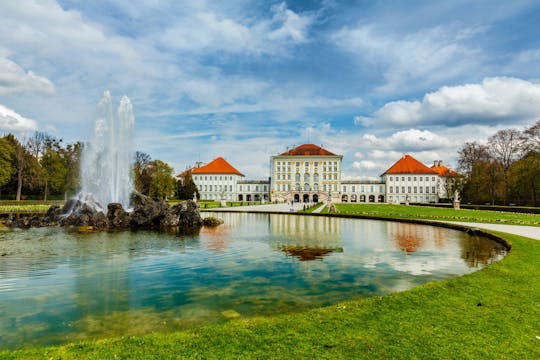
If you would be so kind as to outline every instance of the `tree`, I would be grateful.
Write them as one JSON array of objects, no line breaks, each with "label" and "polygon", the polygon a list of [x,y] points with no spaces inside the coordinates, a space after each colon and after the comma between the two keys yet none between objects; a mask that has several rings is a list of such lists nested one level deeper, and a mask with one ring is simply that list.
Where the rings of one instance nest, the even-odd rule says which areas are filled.
[{"label": "tree", "polygon": [[64,198],[67,200],[68,193],[73,193],[79,189],[80,185],[80,164],[82,151],[84,146],[82,142],[77,142],[73,144],[68,144],[65,148],[61,150],[62,154],[62,158],[66,171],[65,175],[65,179],[62,187],[62,191],[64,194]]},{"label": "tree", "polygon": [[490,159],[490,155],[487,147],[475,141],[476,142],[468,142],[464,144],[462,148],[458,152],[458,169],[460,173],[465,174],[466,178],[470,179],[474,165],[481,161],[486,161]]},{"label": "tree", "polygon": [[201,198],[197,187],[193,180],[192,173],[188,169],[182,179],[177,181],[176,195],[180,200],[184,200],[193,199],[194,193],[197,198]]},{"label": "tree", "polygon": [[5,185],[9,183],[16,171],[14,164],[15,151],[10,142],[5,137],[1,137],[0,140],[0,190]]},{"label": "tree", "polygon": [[509,171],[512,164],[518,158],[521,147],[521,134],[518,130],[512,129],[506,129],[504,130],[500,130],[488,139],[488,144],[489,150],[493,158],[502,168],[502,178],[504,186],[504,191],[503,196],[505,205],[508,203],[508,196],[510,179],[509,178]]},{"label": "tree", "polygon": [[175,187],[175,180],[172,175],[173,169],[167,164],[160,160],[154,160],[148,167],[151,178],[149,194],[152,198],[157,198],[166,199],[174,193]]},{"label": "tree", "polygon": [[522,147],[525,153],[531,152],[540,153],[540,119],[534,125],[527,129],[523,131],[521,138],[522,142]]},{"label": "tree", "polygon": [[143,152],[137,151],[135,157],[135,162],[133,166],[134,189],[145,195],[149,195],[151,180],[151,175],[149,171],[149,167],[151,163],[151,156]]}]

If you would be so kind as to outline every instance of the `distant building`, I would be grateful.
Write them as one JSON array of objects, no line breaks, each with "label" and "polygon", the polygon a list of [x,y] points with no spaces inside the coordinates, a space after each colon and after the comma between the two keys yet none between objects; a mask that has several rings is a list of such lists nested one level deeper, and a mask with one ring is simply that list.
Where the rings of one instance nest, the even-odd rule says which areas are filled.
[{"label": "distant building", "polygon": [[339,187],[341,179],[341,165],[343,156],[335,154],[319,146],[312,144],[304,144],[271,157],[271,182],[270,184],[271,200],[278,202],[315,202],[326,201],[330,198],[334,201],[340,201],[339,192]]},{"label": "distant building", "polygon": [[387,202],[392,203],[403,203],[407,202],[418,203],[423,203],[438,202],[438,184],[437,180],[439,176],[436,171],[428,167],[409,155],[405,155],[395,163],[381,175],[381,177],[386,186]]},{"label": "distant building", "polygon": [[438,195],[439,199],[450,199],[454,197],[454,193],[456,186],[456,182],[459,177],[458,173],[449,168],[444,165],[442,160],[434,160],[434,165],[430,168],[437,172],[439,176],[438,181]]},{"label": "distant building", "polygon": [[199,192],[201,200],[219,200],[224,199],[229,201],[233,201],[237,199],[237,183],[243,179],[244,175],[220,156],[204,166],[202,163],[197,163],[195,167],[188,169],[177,177],[183,177],[188,171],[190,172]]},{"label": "distant building", "polygon": [[402,157],[383,173],[379,181],[357,180],[341,180],[341,168],[343,155],[337,155],[315,144],[302,144],[277,155],[271,156],[270,167],[270,180],[246,180],[243,174],[222,158],[218,157],[208,164],[199,163],[177,176],[181,179],[189,170],[199,191],[202,200],[212,200],[272,202],[325,202],[362,203],[436,203],[440,200],[452,198],[456,180],[460,175],[443,165],[441,160],[436,160],[431,168],[407,154]]}]

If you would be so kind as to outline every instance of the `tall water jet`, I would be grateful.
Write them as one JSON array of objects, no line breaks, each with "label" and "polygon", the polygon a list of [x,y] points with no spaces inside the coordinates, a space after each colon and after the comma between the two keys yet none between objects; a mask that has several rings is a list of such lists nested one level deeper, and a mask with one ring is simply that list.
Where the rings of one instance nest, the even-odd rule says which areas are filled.
[{"label": "tall water jet", "polygon": [[132,105],[128,97],[122,97],[116,115],[113,113],[111,96],[109,91],[105,91],[103,97],[98,103],[96,120],[91,138],[84,148],[81,161],[81,192],[78,196],[80,200],[92,206],[97,210],[106,212],[106,208],[109,203],[120,203],[126,210],[130,205],[130,196],[133,191],[133,186],[131,166],[134,158],[132,147],[134,120]]}]

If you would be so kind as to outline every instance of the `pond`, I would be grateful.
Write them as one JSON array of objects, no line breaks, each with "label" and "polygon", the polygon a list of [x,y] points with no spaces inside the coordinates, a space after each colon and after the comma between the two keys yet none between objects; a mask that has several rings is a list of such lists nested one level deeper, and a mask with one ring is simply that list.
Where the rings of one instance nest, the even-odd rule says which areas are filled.
[{"label": "pond", "polygon": [[209,323],[224,322],[234,318],[294,312],[332,304],[341,301],[405,290],[424,283],[473,272],[504,257],[506,251],[504,247],[490,240],[453,230],[429,226],[383,221],[284,215],[219,213],[226,223],[216,228],[203,228],[197,235],[183,235],[152,232],[81,233],[74,230],[47,228],[24,230],[0,229],[0,349],[9,349],[58,344],[79,340],[173,331]]}]

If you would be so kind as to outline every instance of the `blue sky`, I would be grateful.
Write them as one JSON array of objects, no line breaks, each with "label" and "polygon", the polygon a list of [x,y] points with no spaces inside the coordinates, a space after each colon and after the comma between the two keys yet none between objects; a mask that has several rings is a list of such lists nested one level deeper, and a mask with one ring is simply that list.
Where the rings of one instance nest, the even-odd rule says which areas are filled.
[{"label": "blue sky", "polygon": [[67,141],[88,140],[97,104],[105,90],[110,90],[116,104],[124,94],[132,100],[136,119],[136,148],[171,164],[178,173],[198,160],[207,162],[221,155],[250,178],[267,178],[269,158],[291,146],[312,142],[344,156],[344,178],[374,178],[407,152],[428,164],[437,158],[454,167],[458,147],[466,141],[483,140],[502,128],[524,129],[540,117],[540,1],[249,1],[126,1],[21,0],[0,2],[0,132],[16,132],[20,137],[40,129]]}]

